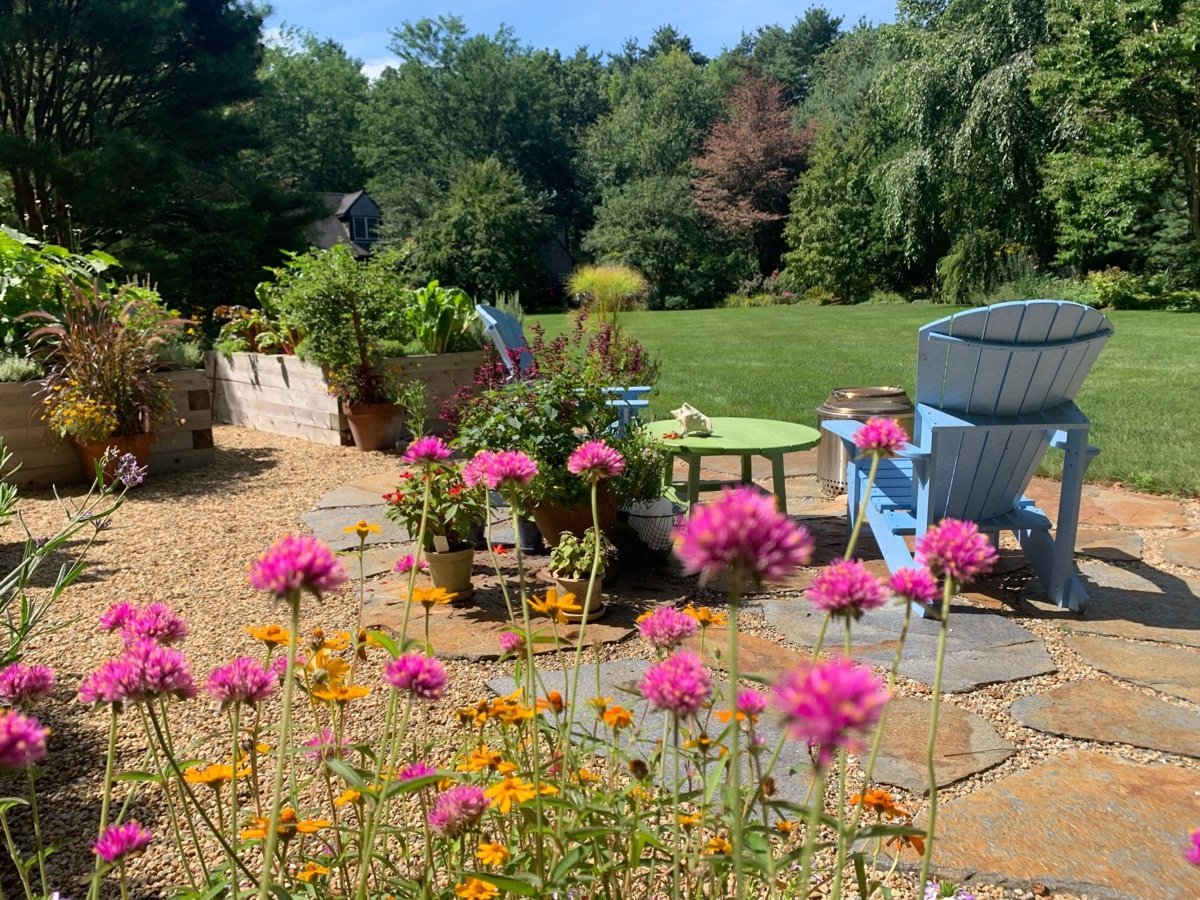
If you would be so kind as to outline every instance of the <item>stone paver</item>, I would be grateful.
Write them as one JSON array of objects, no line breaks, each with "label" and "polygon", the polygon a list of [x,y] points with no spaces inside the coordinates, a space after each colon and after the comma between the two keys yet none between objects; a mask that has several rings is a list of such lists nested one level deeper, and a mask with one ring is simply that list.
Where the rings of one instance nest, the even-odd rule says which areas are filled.
[{"label": "stone paver", "polygon": [[392,572],[398,559],[412,551],[405,546],[393,545],[368,546],[363,553],[361,571],[359,555],[356,547],[350,550],[344,550],[338,553],[350,579],[369,578]]},{"label": "stone paver", "polygon": [[[1053,663],[1041,642],[1033,633],[997,614],[962,605],[952,606],[942,690],[952,693],[968,691],[985,684],[1011,681],[1055,671]],[[895,605],[868,612],[854,627],[852,650],[854,658],[880,666],[890,666],[898,643],[903,611]],[[760,603],[766,622],[800,645],[813,647],[822,621],[805,602],[768,599]],[[913,617],[899,672],[907,677],[930,685],[933,681],[937,636],[940,626],[935,620]],[[834,624],[826,635],[826,647],[841,647],[842,634],[840,625]]]},{"label": "stone paver", "polygon": [[[1115,489],[1097,485],[1084,485],[1081,497],[1080,522],[1081,526],[1136,528],[1186,528],[1189,523],[1180,501],[1170,498]],[[1057,481],[1035,477],[1026,493],[1054,522],[1057,518],[1058,499],[1061,486]]]},{"label": "stone paver", "polygon": [[1091,597],[1082,615],[1060,609],[1042,600],[1045,595],[1036,579],[1027,586],[1021,597],[1021,615],[1060,620],[1066,629],[1078,633],[1104,634],[1131,639],[1184,644],[1200,648],[1200,581],[1186,580],[1146,566],[1121,567],[1098,560],[1082,560],[1077,563]]},{"label": "stone paver", "polygon": [[[985,718],[948,702],[940,706],[934,766],[939,788],[1000,764],[1014,752],[1012,745],[1002,738]],[[927,792],[928,786],[925,753],[932,702],[928,698],[896,697],[889,704],[880,753],[876,762],[873,780],[919,793]]]},{"label": "stone paver", "polygon": [[[784,670],[809,659],[808,655],[787,649],[778,643],[746,632],[738,634],[739,670],[746,676],[752,675],[774,680]],[[727,651],[728,630],[723,628],[710,628],[705,636],[702,656],[706,664],[715,669],[725,670],[728,666]],[[701,653],[701,640],[697,633],[685,641],[684,648]]]},{"label": "stone paver", "polygon": [[1198,772],[1166,765],[1134,764],[1095,751],[1074,750],[940,805],[934,854],[935,869],[950,881],[1005,885],[1027,891],[1034,881],[1054,891],[1065,890],[1107,900],[1196,897],[1199,874],[1182,859],[1181,846],[1197,820]]},{"label": "stone paver", "polygon": [[384,473],[366,477],[342,486],[324,495],[314,506],[318,509],[332,508],[342,506],[357,506],[380,505],[382,495],[394,490],[398,480],[398,473]]},{"label": "stone paver", "polygon": [[1089,635],[1076,635],[1067,639],[1067,644],[1078,653],[1086,663],[1114,677],[1153,689],[1200,704],[1200,650],[1131,643],[1103,636]]},{"label": "stone paver", "polygon": [[1186,535],[1169,539],[1164,542],[1162,550],[1164,559],[1170,563],[1192,569],[1200,570],[1200,533],[1193,532]]},{"label": "stone paver", "polygon": [[1012,715],[1021,724],[1040,731],[1088,740],[1127,744],[1164,752],[1200,757],[1200,715],[1157,698],[1104,681],[1088,680],[1059,685],[1047,691],[1022,698],[1012,704]]},{"label": "stone paver", "polygon": [[300,521],[313,531],[314,535],[335,550],[356,549],[359,545],[359,539],[356,533],[347,533],[343,530],[361,520],[381,526],[381,532],[369,534],[365,542],[367,546],[404,542],[408,540],[407,532],[402,526],[384,518],[382,505],[370,506],[344,506],[314,509],[301,516]]},{"label": "stone paver", "polygon": [[1094,528],[1079,528],[1076,538],[1076,549],[1078,553],[1091,557],[1116,561],[1130,561],[1142,559],[1143,541],[1141,535],[1136,532]]}]

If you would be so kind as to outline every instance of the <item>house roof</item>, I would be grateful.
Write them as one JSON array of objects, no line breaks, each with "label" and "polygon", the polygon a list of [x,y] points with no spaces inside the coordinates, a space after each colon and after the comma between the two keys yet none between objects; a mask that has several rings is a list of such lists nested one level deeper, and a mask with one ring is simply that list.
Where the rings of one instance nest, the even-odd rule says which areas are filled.
[{"label": "house roof", "polygon": [[353,241],[351,237],[349,212],[356,202],[365,195],[365,191],[359,190],[351,193],[323,193],[320,198],[329,215],[317,220],[308,227],[307,233],[309,241],[315,246],[322,249],[328,249],[337,244],[347,244],[356,256],[365,257],[370,255],[369,245]]}]

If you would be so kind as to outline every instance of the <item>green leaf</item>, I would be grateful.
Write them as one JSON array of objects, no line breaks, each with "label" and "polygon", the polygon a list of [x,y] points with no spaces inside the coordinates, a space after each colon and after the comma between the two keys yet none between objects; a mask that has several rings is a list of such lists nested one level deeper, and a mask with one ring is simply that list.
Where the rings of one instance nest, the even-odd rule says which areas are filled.
[{"label": "green leaf", "polygon": [[551,878],[552,882],[557,883],[563,880],[579,862],[583,856],[583,847],[577,847],[561,858],[552,871]]},{"label": "green leaf", "polygon": [[394,640],[383,631],[372,630],[367,632],[370,640],[383,648],[390,654],[392,658],[396,658],[402,653]]},{"label": "green leaf", "polygon": [[344,780],[350,786],[361,791],[366,787],[366,780],[354,769],[342,760],[330,757],[324,761],[328,768]]},{"label": "green leaf", "polygon": [[542,897],[543,882],[533,874],[514,877],[490,873],[475,871],[465,871],[461,874],[463,878],[473,877],[493,884],[500,889],[520,896],[531,897]]}]

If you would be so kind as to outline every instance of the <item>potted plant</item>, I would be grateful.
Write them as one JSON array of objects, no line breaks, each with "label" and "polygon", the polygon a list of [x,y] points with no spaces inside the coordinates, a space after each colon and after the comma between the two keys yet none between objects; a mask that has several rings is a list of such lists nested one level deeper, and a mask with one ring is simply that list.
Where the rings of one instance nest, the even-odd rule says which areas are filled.
[{"label": "potted plant", "polygon": [[[584,606],[588,596],[589,584],[596,559],[596,541],[594,528],[588,528],[581,537],[569,531],[562,532],[556,545],[551,549],[548,568],[562,592],[574,594],[580,606]],[[594,619],[603,613],[604,605],[600,599],[608,561],[614,553],[613,545],[601,533],[600,542],[600,555],[596,569],[596,581],[592,591],[592,599],[588,619]],[[574,614],[581,618],[583,613]]]},{"label": "potted plant", "polygon": [[394,491],[382,495],[388,505],[385,514],[388,519],[402,524],[413,540],[417,540],[425,507],[425,478],[430,489],[422,546],[434,586],[443,588],[457,599],[465,599],[473,593],[471,577],[475,545],[468,539],[472,524],[482,521],[487,511],[483,500],[478,491],[466,489],[458,465],[434,465],[425,473],[410,471],[402,473],[400,482]]},{"label": "potted plant", "polygon": [[175,317],[155,302],[158,294],[135,285],[122,286],[114,295],[95,282],[85,288],[70,279],[62,310],[58,315],[44,311],[29,313],[28,318],[44,321],[28,337],[48,370],[40,391],[44,416],[53,432],[74,442],[87,478],[96,472],[96,464],[110,447],[133,455],[140,466],[146,466],[157,425],[171,418],[174,408],[170,383],[157,374],[161,367],[159,348],[178,336],[186,321]]}]

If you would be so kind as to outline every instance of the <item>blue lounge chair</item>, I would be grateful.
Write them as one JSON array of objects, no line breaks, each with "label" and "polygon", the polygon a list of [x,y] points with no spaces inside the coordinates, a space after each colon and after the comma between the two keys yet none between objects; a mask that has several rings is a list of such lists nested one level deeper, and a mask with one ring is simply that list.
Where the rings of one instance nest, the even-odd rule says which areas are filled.
[{"label": "blue lounge chair", "polygon": [[[1111,322],[1097,311],[1075,303],[1047,299],[1006,303],[962,312],[928,324],[919,330],[914,440],[897,458],[882,461],[868,503],[867,522],[891,571],[915,564],[904,536],[919,535],[945,517],[973,520],[996,540],[1001,531],[1013,531],[1052,602],[1079,612],[1088,599],[1074,566],[1074,549],[1084,472],[1097,450],[1087,443],[1089,421],[1072,400],[1113,330]],[[1065,453],[1057,524],[1052,522],[1023,495],[1041,459],[1051,446]],[[821,427],[846,442],[851,460],[847,469],[848,509],[855,516],[866,487],[870,459],[858,460],[851,440],[860,423],[845,420],[825,422]]]},{"label": "blue lounge chair", "polygon": [[[514,317],[505,312],[485,304],[476,304],[476,310],[484,326],[484,333],[492,342],[509,373],[510,379],[527,377],[533,369],[534,359],[529,349],[520,322]],[[610,387],[602,389],[608,396],[606,403],[617,412],[616,430],[621,434],[649,405],[648,396],[651,390],[650,386],[631,386],[627,387]]]}]

